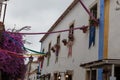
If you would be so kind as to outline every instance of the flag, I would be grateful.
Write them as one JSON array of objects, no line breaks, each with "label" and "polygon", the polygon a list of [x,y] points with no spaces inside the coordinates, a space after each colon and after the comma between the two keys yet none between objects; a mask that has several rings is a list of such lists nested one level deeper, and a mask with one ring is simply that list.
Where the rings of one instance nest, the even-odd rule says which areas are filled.
[{"label": "flag", "polygon": [[95,26],[90,26],[90,27],[89,31],[90,29],[89,34],[89,48],[90,48],[92,44],[94,47],[95,43],[95,33],[96,31]]}]

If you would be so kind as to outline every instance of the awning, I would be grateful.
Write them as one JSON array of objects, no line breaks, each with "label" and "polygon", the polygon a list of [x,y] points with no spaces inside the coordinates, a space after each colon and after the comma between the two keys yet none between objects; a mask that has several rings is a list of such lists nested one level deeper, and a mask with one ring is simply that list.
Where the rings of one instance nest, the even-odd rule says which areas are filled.
[{"label": "awning", "polygon": [[80,67],[87,68],[101,68],[105,66],[115,64],[115,65],[119,65],[120,67],[120,59],[101,59],[103,60],[99,60],[86,63],[81,64]]}]

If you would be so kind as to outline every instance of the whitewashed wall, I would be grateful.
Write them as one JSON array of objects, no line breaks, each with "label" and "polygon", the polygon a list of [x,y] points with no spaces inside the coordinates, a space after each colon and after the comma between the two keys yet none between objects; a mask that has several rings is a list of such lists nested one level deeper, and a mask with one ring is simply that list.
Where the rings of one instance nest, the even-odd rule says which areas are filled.
[{"label": "whitewashed wall", "polygon": [[[38,63],[33,63],[31,64],[31,68],[30,72],[31,72],[37,69],[38,65]],[[32,74],[29,76],[30,80],[37,80],[36,77],[37,79],[37,74],[35,73],[33,74]]]},{"label": "whitewashed wall", "polygon": [[[109,42],[108,47],[109,45],[108,50],[108,58],[115,59],[120,59],[120,10],[117,11],[114,9],[119,8],[120,8],[120,5],[119,7],[116,3],[116,0],[109,0],[111,1],[110,4],[110,18],[109,22],[110,20],[109,25],[110,23],[109,28]],[[120,3],[120,0],[118,0],[119,1]]]},{"label": "whitewashed wall", "polygon": [[[61,45],[60,51],[58,63],[55,63],[55,54],[51,52],[50,65],[48,67],[46,66],[47,60],[46,58],[44,62],[42,74],[53,73],[56,71],[58,71],[62,72],[68,70],[73,70],[73,80],[85,80],[85,69],[81,68],[80,65],[82,63],[93,61],[98,59],[98,28],[96,30],[96,40],[95,40],[96,42],[94,48],[92,45],[90,49],[88,49],[89,41],[89,29],[87,33],[84,33],[80,30],[78,30],[74,31],[74,35],[75,39],[73,47],[72,57],[68,58],[67,57],[68,53],[68,49],[67,47],[63,45],[62,40],[63,39],[67,39],[68,37],[68,32],[62,33],[52,34],[51,34],[43,41],[42,45],[42,49],[45,48],[45,52],[49,51],[48,50],[48,46],[51,41],[52,43],[52,47],[56,42],[57,36],[60,34],[61,36],[60,47]],[[84,25],[88,25],[89,23],[89,17],[85,10],[83,8],[80,4],[79,2],[68,14],[57,26],[53,31],[61,30],[65,29],[69,29],[69,27],[74,21],[74,26],[77,27],[79,27]],[[85,5],[88,7],[90,7],[94,1],[98,1],[96,0],[84,0]]]}]

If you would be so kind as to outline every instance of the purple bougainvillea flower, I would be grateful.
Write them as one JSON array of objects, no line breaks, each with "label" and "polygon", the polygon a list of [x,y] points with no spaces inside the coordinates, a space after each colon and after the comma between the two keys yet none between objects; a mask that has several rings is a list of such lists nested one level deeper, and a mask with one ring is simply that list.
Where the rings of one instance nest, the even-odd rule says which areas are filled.
[{"label": "purple bougainvillea flower", "polygon": [[[1,70],[6,73],[10,75],[10,77],[11,75],[13,79],[16,79],[16,77],[19,78],[23,79],[25,74],[26,68],[24,61],[24,58],[19,57],[13,55],[17,55],[26,53],[25,52],[24,47],[24,45],[22,39],[22,35],[18,34],[13,34],[8,32],[4,32],[3,31],[2,36],[3,41],[1,42],[0,43],[0,70]],[[16,54],[12,55],[11,53],[3,51],[1,50],[5,50],[10,51],[15,53]]]}]

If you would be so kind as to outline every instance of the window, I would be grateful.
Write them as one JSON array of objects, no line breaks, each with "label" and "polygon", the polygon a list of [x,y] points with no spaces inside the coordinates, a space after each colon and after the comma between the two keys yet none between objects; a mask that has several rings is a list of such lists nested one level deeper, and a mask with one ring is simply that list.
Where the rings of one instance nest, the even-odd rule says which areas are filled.
[{"label": "window", "polygon": [[48,51],[50,54],[51,45],[51,41],[48,46]]},{"label": "window", "polygon": [[57,80],[58,75],[57,77],[57,75],[59,74],[55,73],[54,74],[54,80]]},{"label": "window", "polygon": [[[88,70],[86,72],[86,80],[97,80],[96,78],[98,77],[96,77],[97,75],[96,76],[97,72],[96,70],[90,70],[92,71]],[[90,79],[90,78],[91,78],[92,79]]]},{"label": "window", "polygon": [[73,35],[74,33],[74,24],[73,24],[69,27],[70,31],[69,29],[69,33],[68,37],[69,41],[73,41],[74,39]]},{"label": "window", "polygon": [[68,78],[64,79],[67,80],[72,80],[72,74],[70,74],[69,73]]},{"label": "window", "polygon": [[55,50],[56,56],[55,63],[58,62],[58,59],[60,47],[60,35],[57,36],[57,41],[55,45]]},{"label": "window", "polygon": [[47,58],[47,66],[49,66],[50,59],[51,55],[51,41],[48,46]]},{"label": "window", "polygon": [[90,10],[94,17],[97,18],[97,5],[96,3],[93,7],[92,6]]},{"label": "window", "polygon": [[120,67],[115,67],[115,74],[116,80],[120,80]]},{"label": "window", "polygon": [[58,35],[57,38],[57,44],[60,44],[60,35]]},{"label": "window", "polygon": [[[94,47],[95,43],[95,39],[96,27],[96,23],[93,19],[92,20],[90,16],[90,22],[89,35],[89,48],[93,45]],[[97,4],[95,4],[90,10],[95,18],[97,19]]]},{"label": "window", "polygon": [[65,80],[74,80],[72,79],[73,77],[73,71],[71,70],[67,70],[66,75],[69,75],[67,76],[69,77],[65,76]]},{"label": "window", "polygon": [[46,50],[43,48],[42,52],[44,52]]}]

